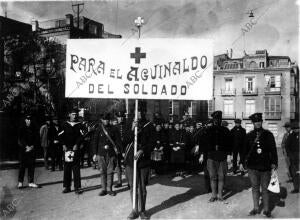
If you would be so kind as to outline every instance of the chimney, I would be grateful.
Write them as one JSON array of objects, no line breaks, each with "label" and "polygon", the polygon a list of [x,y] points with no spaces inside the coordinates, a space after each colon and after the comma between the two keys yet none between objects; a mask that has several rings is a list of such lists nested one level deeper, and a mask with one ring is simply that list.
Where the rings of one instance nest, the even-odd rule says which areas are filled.
[{"label": "chimney", "polygon": [[32,27],[32,31],[38,31],[39,29],[39,24],[37,20],[32,20],[31,23]]},{"label": "chimney", "polygon": [[73,15],[71,14],[67,14],[65,15],[66,17],[66,24],[71,27],[73,27]]},{"label": "chimney", "polygon": [[230,52],[230,57],[232,60],[233,53],[233,49],[231,47]]}]

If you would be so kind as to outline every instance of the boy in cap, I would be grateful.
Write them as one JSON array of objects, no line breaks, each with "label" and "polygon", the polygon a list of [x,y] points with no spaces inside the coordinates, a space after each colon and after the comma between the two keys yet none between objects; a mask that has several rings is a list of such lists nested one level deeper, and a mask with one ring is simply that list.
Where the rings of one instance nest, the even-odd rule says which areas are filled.
[{"label": "boy in cap", "polygon": [[274,137],[272,133],[262,127],[263,120],[262,119],[262,113],[254,113],[249,118],[252,122],[254,126],[254,130],[250,131],[246,136],[243,154],[242,154],[240,166],[240,170],[243,171],[245,166],[247,167],[250,180],[252,188],[252,194],[254,207],[249,213],[250,216],[255,216],[253,215],[259,214],[259,209],[260,187],[261,185],[262,190],[263,210],[264,208],[263,214],[267,217],[271,217],[271,212],[269,208],[269,195],[267,189],[270,181],[271,175],[271,170],[275,170],[278,165],[278,161],[276,145]]}]

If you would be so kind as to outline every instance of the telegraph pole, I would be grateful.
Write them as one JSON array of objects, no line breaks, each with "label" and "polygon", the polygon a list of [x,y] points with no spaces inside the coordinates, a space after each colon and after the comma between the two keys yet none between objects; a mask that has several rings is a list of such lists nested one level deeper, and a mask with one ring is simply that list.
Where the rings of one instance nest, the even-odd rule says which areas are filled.
[{"label": "telegraph pole", "polygon": [[[76,11],[77,15],[77,28],[79,28],[79,15],[82,11],[84,7],[84,3],[79,3],[77,4],[72,4],[72,9],[74,13],[75,13],[73,9],[73,7],[77,7],[77,13]],[[80,11],[80,6],[82,6],[82,8]]]}]

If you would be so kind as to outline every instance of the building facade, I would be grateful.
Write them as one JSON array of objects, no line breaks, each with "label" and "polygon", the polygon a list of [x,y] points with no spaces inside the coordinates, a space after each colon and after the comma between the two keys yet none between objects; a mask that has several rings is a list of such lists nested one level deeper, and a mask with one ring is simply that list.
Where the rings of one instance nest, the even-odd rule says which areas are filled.
[{"label": "building facade", "polygon": [[208,114],[215,110],[219,110],[223,111],[223,118],[229,122],[229,127],[234,127],[234,119],[242,119],[242,124],[248,132],[254,127],[248,117],[255,112],[259,112],[263,113],[264,127],[268,129],[274,134],[277,144],[281,143],[281,140],[285,131],[283,125],[288,121],[299,120],[299,73],[298,66],[292,63],[288,56],[270,56],[266,50],[259,50],[252,54],[246,54],[241,58],[233,59],[226,54],[220,55],[215,57],[214,68],[214,84],[213,99],[208,102]]}]

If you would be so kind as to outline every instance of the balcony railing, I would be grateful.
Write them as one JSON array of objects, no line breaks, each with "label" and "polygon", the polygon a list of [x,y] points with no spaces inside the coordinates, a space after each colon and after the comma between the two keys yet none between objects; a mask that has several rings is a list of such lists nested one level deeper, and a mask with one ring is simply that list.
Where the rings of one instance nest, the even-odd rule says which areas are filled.
[{"label": "balcony railing", "polygon": [[250,90],[243,88],[242,90],[242,94],[245,96],[255,96],[253,95],[257,96],[258,94],[258,88],[251,90]]},{"label": "balcony railing", "polygon": [[224,96],[235,96],[236,94],[236,89],[227,90],[225,89],[221,89],[221,95]]},{"label": "balcony railing", "polygon": [[236,119],[236,112],[230,113],[225,113],[224,111],[223,116],[223,118],[226,119]]},{"label": "balcony railing", "polygon": [[281,87],[265,87],[265,94],[281,94]]},{"label": "balcony railing", "polygon": [[265,118],[267,120],[280,120],[281,118],[281,112],[264,112]]}]

